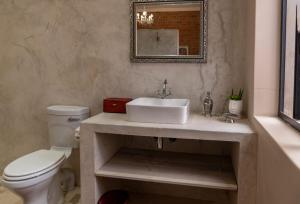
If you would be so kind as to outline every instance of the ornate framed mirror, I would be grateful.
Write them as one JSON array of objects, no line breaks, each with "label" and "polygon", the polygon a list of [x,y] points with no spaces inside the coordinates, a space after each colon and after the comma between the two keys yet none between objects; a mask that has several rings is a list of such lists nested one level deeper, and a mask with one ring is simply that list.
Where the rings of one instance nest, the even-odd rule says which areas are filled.
[{"label": "ornate framed mirror", "polygon": [[131,61],[141,63],[145,62],[174,63],[206,63],[207,57],[207,32],[208,4],[207,0],[131,0]]}]

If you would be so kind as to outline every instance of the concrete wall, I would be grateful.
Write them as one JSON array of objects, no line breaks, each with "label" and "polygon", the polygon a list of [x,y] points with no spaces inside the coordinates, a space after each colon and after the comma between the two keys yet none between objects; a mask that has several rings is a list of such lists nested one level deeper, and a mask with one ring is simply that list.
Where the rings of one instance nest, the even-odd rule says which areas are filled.
[{"label": "concrete wall", "polygon": [[[244,40],[246,23],[244,16],[246,5],[245,1],[229,0],[217,0],[209,1],[209,9],[208,64],[131,64],[129,58],[130,47],[129,6],[129,1],[111,0],[62,1],[58,0],[32,0],[12,1],[0,2],[0,95],[0,126],[1,130],[0,139],[0,171],[11,161],[22,155],[41,148],[48,148],[46,107],[53,104],[82,105],[90,107],[92,114],[100,112],[103,97],[125,97],[154,96],[157,89],[161,88],[161,84],[164,78],[168,78],[174,97],[190,98],[192,105],[192,110],[199,112],[202,108],[202,101],[207,91],[211,91],[215,104],[215,112],[222,112],[225,99],[233,87],[239,88],[245,86],[245,65]],[[75,154],[74,160],[78,161],[79,154]]]}]

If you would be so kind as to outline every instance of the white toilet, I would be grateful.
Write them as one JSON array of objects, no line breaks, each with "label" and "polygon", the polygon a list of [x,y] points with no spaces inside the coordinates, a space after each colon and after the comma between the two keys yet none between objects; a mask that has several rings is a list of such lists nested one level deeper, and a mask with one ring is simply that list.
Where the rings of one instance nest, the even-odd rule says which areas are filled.
[{"label": "white toilet", "polygon": [[[87,107],[71,106],[51,106],[47,108],[48,112],[48,125],[50,141],[51,146],[50,150],[39,150],[21,157],[12,162],[4,169],[3,178],[3,184],[7,187],[13,190],[23,197],[25,204],[48,204],[49,202],[48,193],[50,185],[53,180],[54,176],[58,173],[60,168],[66,159],[68,159],[71,154],[72,148],[78,148],[78,143],[74,137],[75,129],[79,126],[81,121],[89,117],[89,110]],[[61,188],[57,184],[56,186],[51,185],[51,188]]]}]

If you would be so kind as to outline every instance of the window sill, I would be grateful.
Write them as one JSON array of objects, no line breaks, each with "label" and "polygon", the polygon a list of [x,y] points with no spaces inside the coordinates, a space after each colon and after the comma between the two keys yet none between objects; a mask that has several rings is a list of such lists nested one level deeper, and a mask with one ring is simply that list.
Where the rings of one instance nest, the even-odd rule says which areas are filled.
[{"label": "window sill", "polygon": [[300,168],[300,132],[299,132],[278,117],[262,116],[256,116],[254,117],[256,121],[266,132],[270,137],[279,147],[285,154],[294,164],[299,170]]}]

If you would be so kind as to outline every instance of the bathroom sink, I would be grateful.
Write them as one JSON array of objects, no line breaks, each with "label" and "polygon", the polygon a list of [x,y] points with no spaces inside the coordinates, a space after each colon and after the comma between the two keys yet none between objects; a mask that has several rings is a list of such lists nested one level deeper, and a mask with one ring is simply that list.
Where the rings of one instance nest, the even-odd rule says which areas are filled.
[{"label": "bathroom sink", "polygon": [[190,103],[188,99],[171,99],[149,98],[138,98],[126,104],[126,108],[129,121],[137,122],[160,123],[179,124],[183,124],[187,122],[189,115],[189,107]]}]

